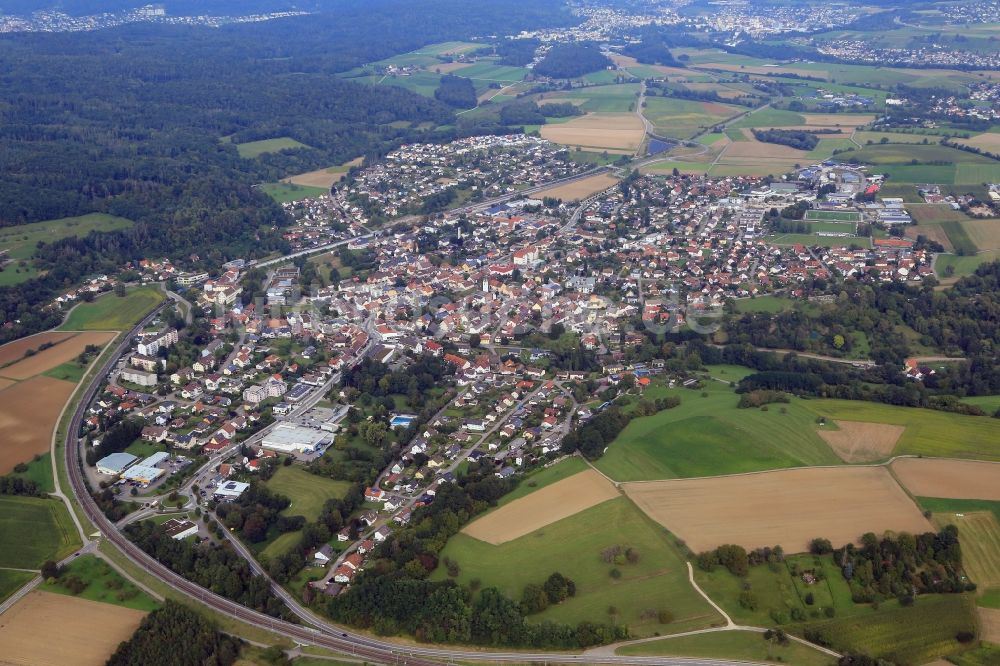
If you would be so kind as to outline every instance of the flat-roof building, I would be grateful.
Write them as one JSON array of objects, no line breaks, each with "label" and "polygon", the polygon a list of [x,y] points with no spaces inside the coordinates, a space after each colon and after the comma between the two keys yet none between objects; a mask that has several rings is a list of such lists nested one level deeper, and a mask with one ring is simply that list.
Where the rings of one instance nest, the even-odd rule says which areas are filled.
[{"label": "flat-roof building", "polygon": [[172,518],[164,522],[162,526],[164,528],[167,535],[176,540],[181,540],[190,536],[197,534],[198,530],[197,524],[189,520],[180,520]]},{"label": "flat-roof building", "polygon": [[262,446],[268,449],[286,453],[296,452],[309,453],[317,451],[323,443],[328,443],[332,437],[330,433],[314,428],[285,423],[281,423],[263,438]]},{"label": "flat-roof building", "polygon": [[245,490],[249,488],[249,483],[234,481],[226,481],[218,486],[213,493],[214,498],[218,500],[234,500],[240,497]]},{"label": "flat-roof building", "polygon": [[96,466],[98,473],[106,475],[118,476],[132,465],[138,460],[137,456],[123,452],[116,452],[108,455],[97,461]]}]

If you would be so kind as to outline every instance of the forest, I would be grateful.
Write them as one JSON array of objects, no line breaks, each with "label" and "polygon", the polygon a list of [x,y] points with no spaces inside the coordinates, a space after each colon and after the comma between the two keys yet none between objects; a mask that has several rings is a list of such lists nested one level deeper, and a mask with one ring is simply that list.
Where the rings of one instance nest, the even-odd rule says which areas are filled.
[{"label": "forest", "polygon": [[[0,41],[0,58],[4,63],[4,84],[0,89],[0,136],[5,174],[0,186],[0,227],[96,212],[110,213],[134,221],[130,229],[53,242],[39,249],[38,267],[45,275],[16,286],[0,288],[1,327],[0,343],[55,325],[59,314],[40,307],[90,273],[114,272],[127,260],[165,255],[186,268],[211,269],[236,256],[251,258],[286,248],[279,228],[289,222],[280,207],[254,185],[363,156],[377,156],[408,140],[453,140],[463,133],[507,130],[497,124],[481,127],[470,120],[440,131],[434,128],[455,122],[450,107],[395,86],[366,86],[336,75],[356,66],[441,41],[471,38],[486,24],[505,35],[529,27],[561,25],[576,21],[557,1],[502,0],[470,4],[457,0],[427,0],[418,8],[402,0],[374,0],[361,6],[339,0],[317,15],[211,29],[179,26],[133,25],[98,32],[5,34]],[[309,147],[242,159],[233,143],[288,136]],[[426,131],[410,128],[425,121],[434,127]]]},{"label": "forest", "polygon": [[439,86],[434,93],[435,99],[451,107],[462,109],[468,109],[477,106],[477,96],[473,84],[470,79],[450,74],[446,74],[441,77]]},{"label": "forest", "polygon": [[107,662],[107,666],[147,666],[151,664],[166,666],[188,666],[195,663],[204,666],[229,666],[235,663],[239,657],[241,643],[239,639],[223,633],[209,620],[197,612],[175,601],[167,599],[162,606],[145,617],[132,637],[127,641],[122,642]]},{"label": "forest", "polygon": [[815,149],[819,142],[819,138],[816,133],[807,131],[797,130],[767,129],[768,130],[752,129],[754,136],[758,141],[785,145],[796,149],[808,151]]},{"label": "forest", "polygon": [[553,78],[576,78],[592,72],[604,69],[613,63],[600,52],[596,46],[585,44],[567,43],[553,45],[545,56],[534,68],[535,73]]}]

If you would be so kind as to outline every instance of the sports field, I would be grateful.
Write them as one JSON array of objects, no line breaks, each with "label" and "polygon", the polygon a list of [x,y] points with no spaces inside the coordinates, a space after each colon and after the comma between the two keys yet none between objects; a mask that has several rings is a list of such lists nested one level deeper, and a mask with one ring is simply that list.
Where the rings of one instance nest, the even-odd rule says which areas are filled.
[{"label": "sports field", "polygon": [[278,152],[282,150],[304,148],[310,147],[289,137],[279,137],[276,138],[236,144],[240,157],[247,158],[255,158],[265,153],[271,153]]},{"label": "sports field", "polygon": [[686,389],[669,389],[654,385],[647,389],[647,397],[678,396],[682,401],[679,407],[631,421],[594,465],[616,481],[653,480],[728,474],[810,465],[836,465],[842,462],[817,433],[816,415],[803,406],[807,403],[794,398],[788,405],[770,405],[768,410],[738,408],[739,396],[729,387],[718,382],[710,382],[704,387],[707,397]]},{"label": "sports field", "polygon": [[164,295],[158,285],[146,285],[130,289],[125,297],[120,297],[111,292],[103,294],[90,303],[80,303],[73,308],[65,322],[60,326],[60,330],[128,330],[163,301]]},{"label": "sports field", "polygon": [[830,656],[796,642],[790,642],[786,645],[781,645],[765,640],[762,633],[743,631],[726,631],[705,634],[670,638],[623,647],[616,650],[616,654],[634,656],[664,656],[697,657],[712,659],[725,659],[771,663],[782,662],[803,666],[830,666]]},{"label": "sports field", "polygon": [[882,533],[887,530],[921,533],[932,528],[920,511],[885,469],[880,467],[842,467],[838,468],[809,468],[703,479],[683,479],[622,484],[625,492],[649,516],[680,537],[695,551],[704,551],[729,542],[752,548],[780,544],[788,552],[803,552],[811,539],[822,536],[835,544],[854,543],[866,532]]},{"label": "sports field", "polygon": [[577,201],[585,198],[595,193],[600,192],[618,183],[620,179],[610,174],[599,174],[575,182],[539,192],[534,196],[541,197],[550,197],[566,201]]},{"label": "sports field", "polygon": [[0,567],[38,569],[48,558],[57,561],[67,556],[80,546],[76,529],[63,504],[57,500],[26,497],[0,496],[0,543],[5,544],[0,550]]},{"label": "sports field", "polygon": [[5,666],[102,666],[122,641],[127,640],[139,625],[146,612],[108,604],[46,592],[35,591],[28,594],[3,615],[4,620],[0,627],[0,655]]},{"label": "sports field", "polygon": [[887,424],[850,421],[838,421],[834,423],[840,430],[821,430],[817,433],[825,440],[841,459],[848,463],[860,463],[876,461],[890,456],[899,438],[906,429],[902,426]]},{"label": "sports field", "polygon": [[311,523],[318,518],[326,501],[335,498],[343,498],[351,484],[346,481],[338,481],[313,474],[298,466],[292,465],[279,467],[272,478],[266,482],[268,488],[289,498],[292,504],[283,512],[287,515],[302,515]]},{"label": "sports field", "polygon": [[805,220],[815,220],[833,222],[859,222],[861,218],[860,213],[855,212],[841,211],[807,210],[805,214]]},{"label": "sports field", "polygon": [[819,399],[803,402],[804,407],[815,415],[830,419],[892,424],[905,426],[905,431],[899,439],[894,453],[898,455],[909,454],[937,457],[961,458],[1000,461],[1000,420],[915,408],[901,407],[861,401]]},{"label": "sports field", "polygon": [[463,529],[461,533],[494,545],[499,545],[516,539],[603,502],[619,497],[619,493],[612,483],[596,472],[588,469],[540,489],[474,521]]},{"label": "sports field", "polygon": [[[459,564],[458,582],[466,584],[477,578],[483,588],[494,586],[513,599],[520,599],[525,584],[542,582],[555,571],[574,580],[577,590],[576,596],[529,617],[529,621],[549,621],[573,625],[582,621],[609,622],[609,606],[617,610],[617,622],[628,625],[633,635],[643,637],[658,632],[666,634],[705,627],[722,620],[690,586],[684,561],[671,536],[647,519],[623,496],[595,506],[501,545],[492,545],[461,533],[451,538],[440,555]],[[616,546],[633,549],[639,555],[636,563],[615,564],[605,561],[601,552]],[[669,610],[676,619],[668,625],[660,624],[656,613],[660,610]],[[433,580],[443,580],[448,576],[443,565],[433,573]],[[616,578],[610,574],[616,568],[621,575]]]},{"label": "sports field", "polygon": [[17,464],[31,460],[37,454],[47,454],[50,448],[52,432],[59,414],[75,387],[73,383],[40,375],[0,390],[0,432],[4,433],[0,440],[0,474],[7,474]]},{"label": "sports field", "polygon": [[902,484],[913,494],[919,496],[960,499],[976,499],[1000,501],[1000,464],[996,463],[945,459],[911,458],[897,459],[892,464],[893,471]]},{"label": "sports field", "polygon": [[638,147],[644,136],[644,129],[641,121],[635,114],[621,113],[590,113],[565,122],[543,125],[540,129],[541,136],[547,140],[566,145],[597,150],[611,149],[634,152]]},{"label": "sports field", "polygon": [[115,333],[94,331],[78,333],[69,338],[59,341],[55,345],[0,369],[0,376],[15,380],[23,380],[52,369],[62,364],[77,358],[89,344],[102,347],[114,337]]},{"label": "sports field", "polygon": [[[102,213],[91,213],[82,216],[62,218],[27,224],[0,228],[0,250],[8,250],[8,257],[14,261],[0,272],[0,287],[17,284],[37,276],[38,272],[28,261],[33,257],[39,243],[49,243],[72,236],[83,237],[93,231],[105,232],[128,228],[132,224],[131,220]],[[27,263],[23,266],[19,265],[22,260]]]}]

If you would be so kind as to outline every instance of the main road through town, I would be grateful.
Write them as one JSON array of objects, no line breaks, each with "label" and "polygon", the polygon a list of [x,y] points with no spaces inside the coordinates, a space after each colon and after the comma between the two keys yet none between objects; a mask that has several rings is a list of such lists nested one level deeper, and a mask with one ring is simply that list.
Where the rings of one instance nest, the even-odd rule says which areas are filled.
[{"label": "main road through town", "polygon": [[[587,655],[547,652],[538,653],[522,652],[485,651],[399,644],[375,638],[332,625],[309,614],[301,618],[303,625],[280,620],[252,610],[192,583],[152,558],[125,537],[104,515],[90,495],[82,467],[78,434],[87,408],[95,396],[103,380],[130,346],[132,341],[161,310],[162,306],[152,312],[120,340],[93,377],[75,408],[67,428],[64,443],[65,463],[72,492],[86,516],[106,540],[140,568],[166,585],[224,615],[267,630],[301,645],[314,645],[383,664],[408,664],[418,666],[464,662],[532,662],[570,664],[594,663],[677,666],[720,666],[753,665],[749,662],[688,658]],[[91,548],[89,541],[83,547]]]}]

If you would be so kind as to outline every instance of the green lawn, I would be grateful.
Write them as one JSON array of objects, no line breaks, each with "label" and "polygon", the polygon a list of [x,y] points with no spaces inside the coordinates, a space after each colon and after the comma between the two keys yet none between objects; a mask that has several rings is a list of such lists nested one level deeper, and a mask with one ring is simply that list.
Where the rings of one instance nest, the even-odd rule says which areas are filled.
[{"label": "green lawn", "polygon": [[847,234],[852,236],[856,233],[857,225],[855,222],[843,222],[807,220],[806,223],[810,232],[814,234],[825,233],[830,233]]},{"label": "green lawn", "polygon": [[278,203],[286,203],[300,200],[308,198],[313,198],[330,193],[327,188],[302,185],[291,183],[280,182],[276,183],[267,183],[260,185],[260,189],[268,195]]},{"label": "green lawn", "polygon": [[[84,555],[68,564],[59,580],[47,581],[41,585],[42,590],[125,607],[148,612],[160,607],[157,601],[114,570],[107,562],[92,555]],[[75,595],[64,585],[69,576],[75,576],[87,583],[87,587],[81,592]]]},{"label": "green lawn", "polygon": [[266,558],[274,558],[286,554],[297,545],[302,536],[301,529],[296,531],[283,533],[267,543],[267,545],[260,551],[259,555]]},{"label": "green lawn", "polygon": [[280,466],[272,478],[266,484],[270,490],[286,496],[292,501],[291,506],[283,512],[287,515],[302,515],[310,522],[315,521],[319,516],[327,499],[341,498],[345,495],[351,484],[345,481],[338,481],[312,474],[299,466]]},{"label": "green lawn", "polygon": [[711,377],[727,381],[740,381],[745,377],[756,372],[756,370],[744,366],[725,364],[705,365],[706,373]]},{"label": "green lawn", "polygon": [[[30,262],[35,253],[38,242],[49,243],[72,236],[83,237],[94,231],[105,232],[127,228],[132,224],[131,220],[102,213],[92,213],[80,216],[56,219],[21,225],[0,228],[0,250],[8,250],[8,256],[15,261],[0,271],[0,287],[17,284],[37,276],[37,272]],[[24,267],[18,263],[25,260]]]},{"label": "green lawn", "polygon": [[0,569],[0,603],[5,600],[31,580],[36,575],[30,572]]},{"label": "green lawn", "polygon": [[8,475],[28,479],[34,482],[42,492],[54,492],[55,488],[52,467],[52,457],[47,453],[41,455],[27,463],[27,471],[22,473],[12,472]]},{"label": "green lawn", "polygon": [[922,497],[917,497],[916,501],[922,509],[936,513],[969,513],[979,511],[991,511],[1000,522],[1000,501],[969,499],[934,498]]},{"label": "green lawn", "polygon": [[775,313],[793,309],[799,303],[803,302],[799,299],[794,299],[781,296],[771,295],[765,295],[752,298],[743,298],[734,300],[734,304],[737,312],[744,313]]},{"label": "green lawn", "polygon": [[130,289],[125,297],[120,297],[110,292],[100,296],[90,303],[81,303],[74,307],[67,319],[59,328],[63,330],[128,330],[163,301],[164,296],[158,285],[146,285]]},{"label": "green lawn", "polygon": [[977,600],[977,605],[989,608],[1000,609],[1000,589],[992,589],[994,590],[989,590],[982,594]]},{"label": "green lawn", "polygon": [[60,560],[81,546],[76,529],[62,501],[24,497],[0,496],[0,546],[0,567],[37,568],[47,559]]},{"label": "green lawn", "polygon": [[310,148],[310,147],[289,137],[279,137],[276,138],[236,144],[240,157],[247,158],[255,158],[265,153],[273,153],[288,149]]},{"label": "green lawn", "polygon": [[523,80],[528,72],[525,68],[519,67],[499,65],[490,61],[481,61],[466,67],[461,68],[451,73],[459,76],[476,80],[482,80],[506,83],[511,83]]},{"label": "green lawn", "polygon": [[[627,498],[621,497],[603,503],[507,543],[494,546],[460,533],[451,539],[441,554],[460,565],[459,582],[466,584],[477,578],[483,587],[496,587],[518,601],[527,582],[542,583],[551,573],[558,571],[576,582],[577,595],[528,619],[533,622],[550,621],[574,625],[583,620],[610,622],[609,606],[618,610],[617,621],[628,625],[634,636],[648,636],[658,632],[666,634],[705,627],[722,620],[688,584],[686,566],[670,534],[647,519]],[[600,554],[602,550],[615,545],[633,547],[641,556],[637,563],[619,565],[621,578],[612,578],[610,572],[614,565],[605,563]],[[670,625],[661,625],[656,617],[642,617],[645,611],[669,610],[676,618]],[[447,575],[443,565],[432,574],[434,579],[444,579]]]},{"label": "green lawn", "polygon": [[894,451],[895,455],[908,454],[989,460],[1000,460],[1000,420],[983,417],[976,417],[925,409],[901,407],[860,401],[818,399],[802,402],[808,411],[832,419],[895,424],[907,426]]},{"label": "green lawn", "polygon": [[726,631],[707,634],[670,638],[619,648],[615,654],[633,656],[665,656],[698,657],[713,659],[728,659],[746,661],[794,664],[798,666],[829,666],[836,661],[831,657],[794,641],[782,646],[766,640],[761,633],[742,631]]},{"label": "green lawn", "polygon": [[961,277],[971,275],[982,264],[1000,259],[1000,251],[985,251],[972,256],[960,256],[952,254],[943,254],[938,256],[935,266],[936,272],[940,275],[944,275],[946,270],[949,266],[953,268],[955,277]]},{"label": "green lawn", "polygon": [[603,457],[595,463],[600,470],[617,481],[630,481],[707,476],[776,469],[806,465],[835,465],[841,462],[816,433],[815,414],[804,407],[808,402],[797,399],[786,405],[770,405],[769,411],[736,408],[739,398],[731,388],[719,382],[706,382],[705,390],[709,396],[702,398],[701,391],[684,389],[664,389],[656,395],[677,395],[683,400],[679,407],[633,420],[612,443]]},{"label": "green lawn", "polygon": [[969,396],[961,399],[962,403],[978,406],[988,415],[992,415],[998,410],[1000,410],[1000,395],[989,395],[985,396]]},{"label": "green lawn", "polygon": [[86,366],[82,366],[75,362],[71,361],[59,365],[43,373],[44,375],[58,379],[69,381],[75,384],[79,382],[83,377],[86,371]]},{"label": "green lawn", "polygon": [[949,660],[957,666],[995,666],[1000,663],[1000,646],[989,643],[981,643],[978,647],[958,655],[949,657]]}]

